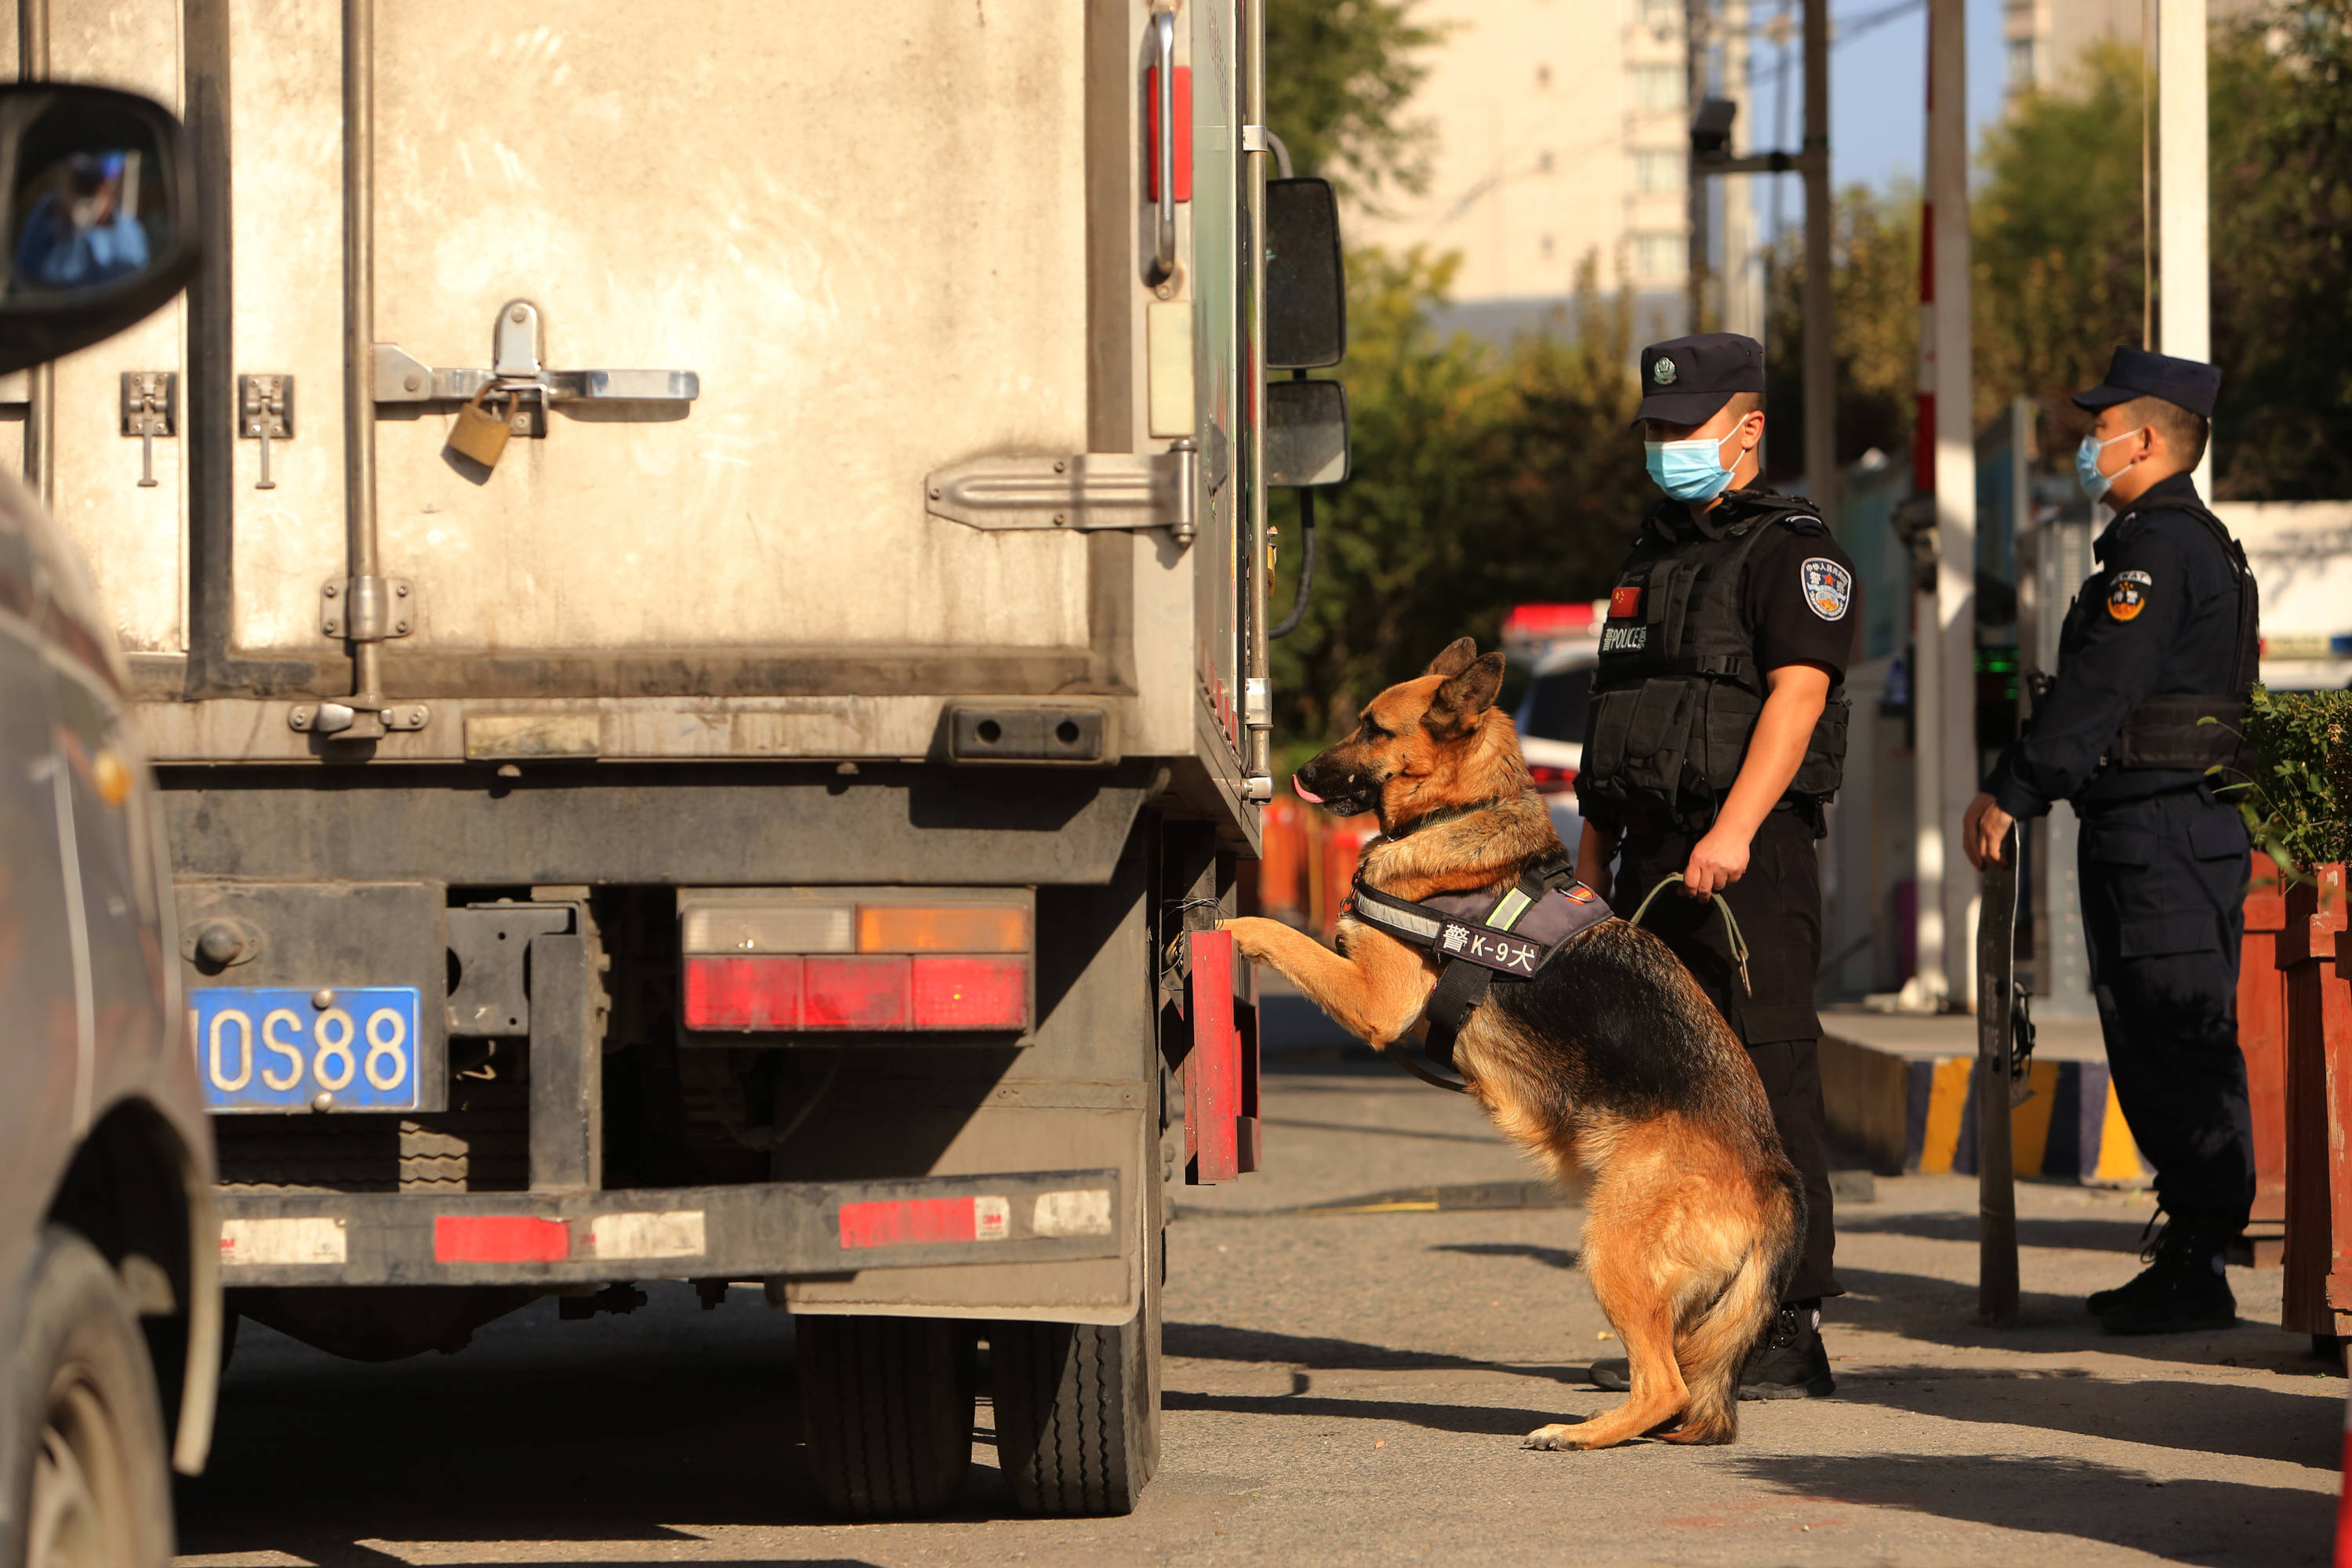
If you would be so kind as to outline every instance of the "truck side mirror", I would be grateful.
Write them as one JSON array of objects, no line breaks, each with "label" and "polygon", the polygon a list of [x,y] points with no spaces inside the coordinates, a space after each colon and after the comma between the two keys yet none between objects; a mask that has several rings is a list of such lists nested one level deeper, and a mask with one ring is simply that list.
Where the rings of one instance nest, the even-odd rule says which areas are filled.
[{"label": "truck side mirror", "polygon": [[1334,380],[1299,380],[1271,381],[1265,387],[1265,450],[1267,485],[1287,488],[1307,488],[1339,483],[1349,476],[1350,454],[1347,403],[1344,386]]},{"label": "truck side mirror", "polygon": [[1336,196],[1328,181],[1301,176],[1268,181],[1265,204],[1265,362],[1269,369],[1320,368],[1339,364],[1346,350],[1346,291]]},{"label": "truck side mirror", "polygon": [[195,273],[199,262],[193,152],[188,132],[171,113],[148,99],[114,89],[54,83],[0,85],[0,177],[5,178],[5,274],[0,280],[0,374],[23,369],[93,344],[143,319],[174,297]]}]

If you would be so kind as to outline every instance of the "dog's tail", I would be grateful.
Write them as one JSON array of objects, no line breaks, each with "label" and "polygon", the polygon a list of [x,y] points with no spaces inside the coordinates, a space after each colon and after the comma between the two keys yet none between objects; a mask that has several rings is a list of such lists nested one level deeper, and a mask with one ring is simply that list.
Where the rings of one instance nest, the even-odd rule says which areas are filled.
[{"label": "dog's tail", "polygon": [[1785,1165],[1761,1184],[1762,1224],[1715,1301],[1677,1338],[1676,1355],[1689,1394],[1684,1415],[1673,1436],[1681,1442],[1727,1443],[1736,1437],[1738,1384],[1746,1361],[1778,1310],[1784,1286],[1793,1268],[1804,1229],[1804,1204],[1801,1179]]}]

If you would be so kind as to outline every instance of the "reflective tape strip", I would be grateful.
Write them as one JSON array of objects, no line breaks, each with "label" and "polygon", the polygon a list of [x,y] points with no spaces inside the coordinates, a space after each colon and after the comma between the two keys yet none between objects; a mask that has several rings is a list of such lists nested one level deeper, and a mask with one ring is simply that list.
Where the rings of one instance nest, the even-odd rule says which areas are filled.
[{"label": "reflective tape strip", "polygon": [[1110,1192],[1108,1187],[1045,1193],[1038,1195],[1034,1204],[1032,1230],[1041,1237],[1110,1234],[1112,1227]]},{"label": "reflective tape strip", "polygon": [[910,1245],[932,1245],[1003,1239],[1009,1237],[1010,1200],[999,1194],[942,1198],[877,1201],[845,1204],[840,1210],[838,1224],[841,1248],[850,1250]]},{"label": "reflective tape strip", "polygon": [[339,1265],[347,1262],[347,1237],[345,1222],[341,1218],[311,1216],[271,1218],[230,1218],[220,1223],[220,1260],[226,1265]]},{"label": "reflective tape strip", "polygon": [[477,1262],[492,1263],[566,1261],[571,1252],[569,1226],[562,1220],[526,1215],[440,1215],[435,1219],[435,1258],[437,1262]]},{"label": "reflective tape strip", "polygon": [[1485,922],[1488,927],[1507,931],[1511,930],[1533,902],[1522,889],[1514,887],[1505,896]]},{"label": "reflective tape strip", "polygon": [[1444,924],[1439,919],[1360,899],[1354,907],[1358,919],[1412,935],[1426,943],[1435,941]]},{"label": "reflective tape strip", "polygon": [[704,1210],[606,1214],[594,1218],[590,1225],[590,1249],[598,1258],[660,1258],[700,1257],[707,1251]]}]

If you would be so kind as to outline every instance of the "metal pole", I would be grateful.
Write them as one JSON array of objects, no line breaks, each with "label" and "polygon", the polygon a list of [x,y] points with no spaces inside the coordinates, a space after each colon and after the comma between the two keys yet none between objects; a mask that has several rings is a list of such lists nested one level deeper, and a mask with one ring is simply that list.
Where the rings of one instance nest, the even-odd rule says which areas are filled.
[{"label": "metal pole", "polygon": [[2013,825],[2007,837],[2004,859],[1985,866],[1981,884],[1984,910],[1977,952],[1979,1050],[1976,1066],[1979,1191],[1979,1321],[1990,1325],[2013,1322],[2019,1308],[2019,1274],[2011,1103],[2014,922],[2021,837]]},{"label": "metal pole", "polygon": [[[344,467],[349,572],[355,580],[380,576],[376,520],[373,300],[373,0],[343,0],[343,19]],[[373,640],[353,640],[353,694],[373,700],[381,696],[380,644]]]},{"label": "metal pole", "polygon": [[[27,370],[27,401],[24,458],[25,477],[46,508],[55,510],[55,422],[56,389],[54,363],[42,363]],[[19,80],[27,81],[46,80],[49,68],[48,0],[20,0],[18,16]]]},{"label": "metal pole", "polygon": [[[2158,235],[2159,344],[2165,354],[2202,361],[2210,357],[2209,233],[2207,0],[2160,0],[2158,47],[2159,231]],[[2210,445],[2194,477],[2199,488],[2210,498]]]},{"label": "metal pole", "polygon": [[1940,797],[1936,816],[1921,821],[1922,838],[1933,833],[1940,839],[1947,998],[1967,1005],[1973,998],[1973,937],[1979,893],[1974,879],[1957,874],[1964,862],[1958,834],[1960,810],[1975,792],[1979,774],[1974,721],[1976,498],[1972,408],[1969,226],[1967,181],[1965,0],[1930,0],[1929,183],[1937,217],[1934,238],[1937,281],[1935,488],[1939,551],[1935,625],[1939,634],[1939,723],[1933,742],[1923,733],[1921,745],[1935,747]]},{"label": "metal pole", "polygon": [[[1686,162],[1689,229],[1686,290],[1689,331],[1695,333],[1707,329],[1706,307],[1710,268],[1709,194],[1708,180],[1694,157]],[[1707,95],[1708,0],[1685,0],[1685,125]]]},{"label": "metal pole", "polygon": [[1803,174],[1805,199],[1805,269],[1801,303],[1805,353],[1803,374],[1804,464],[1810,497],[1832,529],[1837,521],[1839,479],[1836,469],[1832,238],[1832,216],[1829,161],[1829,0],[1806,0],[1803,28],[1804,74],[1804,151],[1809,159]]}]

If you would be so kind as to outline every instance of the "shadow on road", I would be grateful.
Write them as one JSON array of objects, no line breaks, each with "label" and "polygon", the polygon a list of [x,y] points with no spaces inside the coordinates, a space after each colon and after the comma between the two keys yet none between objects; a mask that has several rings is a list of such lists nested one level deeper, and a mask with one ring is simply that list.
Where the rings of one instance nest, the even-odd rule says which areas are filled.
[{"label": "shadow on road", "polygon": [[1313,1370],[1479,1370],[1570,1384],[1580,1384],[1590,1363],[1554,1366],[1510,1364],[1445,1353],[1396,1349],[1335,1338],[1310,1337],[1213,1324],[1170,1321],[1163,1327],[1163,1342],[1167,1355],[1194,1359],[1302,1367]]},{"label": "shadow on road", "polygon": [[[2018,1222],[2019,1241],[2023,1247],[2138,1254],[2143,1247],[2144,1222],[2139,1220],[2085,1217],[2021,1217]],[[1841,1211],[1837,1220],[1840,1233],[1903,1235],[1926,1239],[1975,1244],[1979,1238],[1979,1222],[1975,1215],[1926,1213],[1855,1215]]]},{"label": "shadow on road", "polygon": [[1523,1258],[1556,1269],[1573,1270],[1579,1263],[1580,1254],[1577,1250],[1518,1243],[1464,1243],[1433,1245],[1427,1250],[1486,1257]]},{"label": "shadow on road", "polygon": [[1429,1429],[1466,1435],[1519,1436],[1549,1423],[1582,1421],[1582,1415],[1490,1406],[1433,1404],[1413,1399],[1385,1400],[1334,1397],[1310,1394],[1235,1395],[1170,1390],[1163,1396],[1163,1410],[1400,1422]]},{"label": "shadow on road", "polygon": [[2319,1370],[2320,1363],[2305,1358],[2305,1342],[2267,1324],[2242,1321],[2235,1329],[2197,1333],[2134,1336],[2106,1335],[2088,1316],[2079,1296],[2032,1291],[2021,1292],[2018,1322],[2010,1328],[1987,1328],[1975,1322],[1977,1286],[1923,1275],[1861,1269],[1841,1263],[1836,1271],[1849,1293],[1824,1307],[1824,1331],[1832,1336],[1841,1323],[1883,1331],[1931,1344],[2046,1353],[2098,1352],[2170,1363]]},{"label": "shadow on road", "polygon": [[2200,1479],[2160,1482],[2140,1471],[2073,1458],[1957,1454],[1834,1458],[1733,1456],[1734,1469],[1809,1499],[1903,1510],[2016,1530],[2097,1541],[2142,1551],[2168,1562],[2201,1565],[2326,1562],[2332,1528],[2333,1499],[2324,1493]]},{"label": "shadow on road", "polygon": [[[2013,1425],[2207,1453],[2222,1453],[2295,1464],[2333,1473],[2341,1458],[2339,1408],[2336,1400],[2290,1390],[2161,1378],[2127,1382],[2089,1377],[1990,1377],[1922,1365],[1875,1369],[1840,1380],[1839,1395],[1849,1403],[1889,1407],[1951,1420]],[[2219,1431],[2245,1435],[2233,1443],[2217,1442]]]},{"label": "shadow on road", "polygon": [[[246,1324],[225,1387],[211,1464],[178,1494],[179,1550],[191,1554],[283,1552],[325,1568],[390,1568],[400,1560],[362,1542],[413,1541],[496,1543],[537,1541],[596,1543],[581,1556],[603,1563],[667,1559],[702,1540],[678,1526],[834,1523],[803,1470],[789,1319],[740,1304],[704,1319],[679,1287],[657,1287],[655,1308],[632,1319],[559,1325],[551,1301],[488,1327],[466,1352],[372,1366],[337,1360]],[[996,1469],[977,1464],[954,1518],[1009,1516],[1011,1497]],[[851,1558],[811,1558],[809,1564],[852,1563]]]}]

